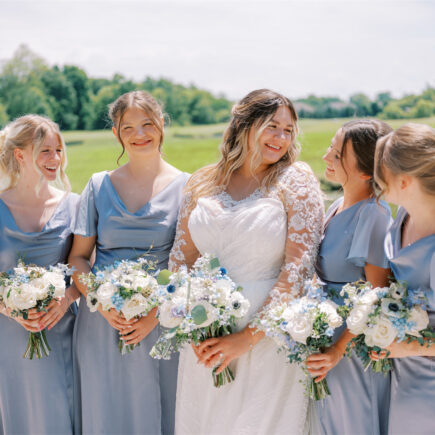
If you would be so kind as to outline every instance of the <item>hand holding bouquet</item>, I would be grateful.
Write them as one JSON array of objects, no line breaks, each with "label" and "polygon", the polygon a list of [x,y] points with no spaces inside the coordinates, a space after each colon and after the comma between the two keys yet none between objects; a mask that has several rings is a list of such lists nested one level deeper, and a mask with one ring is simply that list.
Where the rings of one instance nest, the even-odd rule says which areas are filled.
[{"label": "hand holding bouquet", "polygon": [[[186,343],[198,343],[212,337],[220,337],[231,333],[237,319],[241,318],[247,314],[249,307],[249,301],[242,295],[241,291],[228,276],[225,269],[221,268],[218,260],[209,255],[204,255],[197,260],[189,273],[186,267],[182,267],[176,272],[171,274],[167,271],[167,279],[160,282],[166,284],[159,296],[159,308],[158,315],[161,326],[167,329],[160,337],[149,354],[155,358],[169,359],[172,352],[178,351]],[[213,369],[214,386],[218,387],[232,381],[234,377],[229,368],[225,368],[220,374],[216,374],[217,367]]]},{"label": "hand holding bouquet", "polygon": [[[335,329],[343,324],[343,315],[340,307],[327,298],[321,287],[314,287],[309,285],[305,296],[288,303],[282,302],[273,302],[261,315],[255,322],[256,326],[263,331],[279,345],[279,351],[284,351],[290,363],[304,363],[309,355],[320,352],[331,345]],[[305,368],[306,378],[306,393],[312,400],[320,400],[330,394],[326,379],[316,383]]]},{"label": "hand holding bouquet", "polygon": [[348,355],[354,352],[361,358],[366,369],[370,367],[373,371],[386,373],[392,369],[391,359],[385,358],[374,360],[369,357],[373,352],[389,354],[387,348],[396,340],[400,342],[405,340],[412,341],[416,340],[422,345],[429,345],[434,336],[432,330],[428,328],[429,320],[427,313],[423,308],[425,304],[425,297],[422,292],[414,291],[408,291],[402,283],[392,283],[389,287],[379,288],[373,288],[368,282],[346,284],[341,291],[341,295],[346,297],[345,302],[349,309],[349,314],[347,320],[347,326],[350,332],[356,335],[348,345]]},{"label": "hand holding bouquet", "polygon": [[[67,266],[60,264],[55,266],[51,266],[47,269],[33,265],[26,265],[20,261],[17,266],[9,273],[3,273],[0,277],[0,298],[12,317],[21,317],[26,321],[29,317],[29,313],[33,310],[37,312],[48,312],[47,308],[54,299],[58,301],[64,297],[66,288],[65,280],[65,276],[71,274]],[[51,350],[48,344],[46,337],[45,330],[37,332],[29,332],[29,337],[27,347],[24,354],[24,358],[33,359],[34,354],[39,360],[43,355],[48,356]]]},{"label": "hand holding bouquet", "polygon": [[[97,311],[100,305],[103,311],[108,311],[114,309],[118,312],[127,320],[146,316],[151,310],[157,306],[156,294],[159,287],[155,274],[155,264],[143,258],[140,258],[136,261],[131,261],[123,260],[109,266],[100,269],[94,273],[82,274],[80,277],[81,282],[87,286],[87,304],[91,312]],[[118,344],[119,349],[122,355],[132,351],[136,345],[126,345],[120,337]]]}]

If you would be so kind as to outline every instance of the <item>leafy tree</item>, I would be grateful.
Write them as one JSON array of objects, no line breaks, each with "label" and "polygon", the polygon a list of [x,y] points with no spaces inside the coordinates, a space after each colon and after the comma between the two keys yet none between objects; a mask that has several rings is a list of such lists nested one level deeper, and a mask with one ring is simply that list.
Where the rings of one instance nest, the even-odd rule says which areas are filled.
[{"label": "leafy tree", "polygon": [[2,128],[8,123],[9,119],[6,109],[6,107],[2,104],[0,102],[0,128]]}]

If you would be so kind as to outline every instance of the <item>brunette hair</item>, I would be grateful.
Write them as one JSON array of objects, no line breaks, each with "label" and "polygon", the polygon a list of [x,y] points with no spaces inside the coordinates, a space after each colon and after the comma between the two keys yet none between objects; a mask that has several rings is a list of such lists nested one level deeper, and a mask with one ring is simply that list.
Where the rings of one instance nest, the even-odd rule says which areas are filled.
[{"label": "brunette hair", "polygon": [[355,155],[357,164],[357,169],[366,175],[370,176],[369,182],[374,191],[378,189],[374,177],[374,165],[376,146],[377,140],[394,130],[386,123],[382,121],[371,119],[357,119],[345,123],[341,128],[343,135],[343,140],[342,151],[340,154],[340,158],[342,166],[347,147],[350,142]]},{"label": "brunette hair", "polygon": [[164,116],[162,106],[157,102],[155,98],[145,91],[140,90],[126,93],[117,98],[113,103],[109,105],[109,116],[117,132],[117,137],[122,147],[122,151],[117,160],[118,165],[125,151],[125,148],[120,136],[120,126],[124,115],[127,110],[132,107],[136,107],[144,111],[150,118],[156,128],[157,128],[161,135],[160,139],[159,150],[163,142],[164,134],[164,122],[162,123]]}]

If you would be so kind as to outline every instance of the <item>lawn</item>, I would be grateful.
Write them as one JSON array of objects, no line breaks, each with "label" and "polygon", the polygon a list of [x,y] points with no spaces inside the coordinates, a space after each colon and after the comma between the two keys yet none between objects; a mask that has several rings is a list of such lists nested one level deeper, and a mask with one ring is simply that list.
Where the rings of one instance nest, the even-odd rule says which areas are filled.
[{"label": "lawn", "polygon": [[[116,161],[121,151],[121,147],[109,129],[102,131],[81,131],[65,132],[64,137],[68,147],[68,163],[67,173],[70,179],[73,191],[80,193],[92,174],[100,171],[114,169],[117,165]],[[219,159],[219,152],[218,148],[225,127],[224,123],[215,125],[181,127],[175,126],[166,129],[163,151],[165,159],[170,163],[180,169],[190,173],[207,164],[215,162]],[[346,120],[339,119],[331,120],[301,120],[299,140],[301,146],[300,159],[308,162],[318,177],[323,180],[324,163],[322,157],[336,131]],[[412,121],[425,123],[435,127],[435,117]],[[410,120],[395,120],[389,122],[394,129],[404,124]],[[326,188],[327,195],[332,198],[336,195],[336,191],[331,191]],[[120,163],[126,162],[125,156]]]}]

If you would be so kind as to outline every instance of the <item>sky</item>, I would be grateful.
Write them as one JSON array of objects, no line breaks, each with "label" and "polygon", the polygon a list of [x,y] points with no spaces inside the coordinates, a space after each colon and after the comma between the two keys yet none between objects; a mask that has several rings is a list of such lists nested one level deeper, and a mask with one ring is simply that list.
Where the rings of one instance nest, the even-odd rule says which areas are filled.
[{"label": "sky", "polygon": [[25,44],[52,65],[72,64],[82,67],[91,77],[111,77],[116,72],[139,82],[147,76],[164,77],[185,85],[191,84],[234,99],[240,98],[255,88],[267,87],[283,93],[293,99],[309,95],[349,97],[352,93],[363,92],[373,98],[379,92],[390,91],[394,97],[421,92],[428,85],[435,87],[435,0],[364,0],[292,0],[281,1],[269,0],[203,0],[199,1],[175,0],[171,1],[145,0],[80,1],[66,0],[40,1],[0,0],[0,61],[9,60],[20,44]]}]

